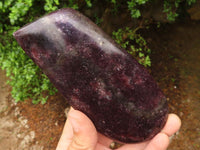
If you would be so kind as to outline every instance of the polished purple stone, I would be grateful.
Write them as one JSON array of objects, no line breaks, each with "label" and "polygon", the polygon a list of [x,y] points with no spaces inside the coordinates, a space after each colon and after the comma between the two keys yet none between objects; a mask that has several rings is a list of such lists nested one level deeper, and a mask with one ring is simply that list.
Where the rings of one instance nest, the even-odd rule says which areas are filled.
[{"label": "polished purple stone", "polygon": [[62,9],[51,13],[39,19],[32,23],[25,26],[14,33],[14,36],[26,53],[43,71],[71,105],[75,108],[85,113],[93,122],[99,132],[115,140],[127,143],[132,143],[139,142],[150,139],[161,130],[166,122],[168,114],[168,108],[166,99],[161,90],[145,68],[136,61],[133,57],[120,47],[107,35],[92,22],[87,18],[78,12],[72,9]]}]

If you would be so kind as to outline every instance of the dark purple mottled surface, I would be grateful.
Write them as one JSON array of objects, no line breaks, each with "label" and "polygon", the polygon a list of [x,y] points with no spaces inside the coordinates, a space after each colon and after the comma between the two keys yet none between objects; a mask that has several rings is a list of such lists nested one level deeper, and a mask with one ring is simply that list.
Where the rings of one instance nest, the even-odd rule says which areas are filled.
[{"label": "dark purple mottled surface", "polygon": [[69,9],[61,9],[39,19],[15,32],[14,36],[20,45],[39,67],[40,67],[66,99],[73,107],[85,113],[93,122],[100,133],[119,141],[129,143],[139,142],[150,139],[162,129],[167,119],[168,109],[166,99],[162,92],[159,88],[156,83],[143,66],[142,66],[124,50],[120,48],[117,44],[92,22],[75,10]]}]

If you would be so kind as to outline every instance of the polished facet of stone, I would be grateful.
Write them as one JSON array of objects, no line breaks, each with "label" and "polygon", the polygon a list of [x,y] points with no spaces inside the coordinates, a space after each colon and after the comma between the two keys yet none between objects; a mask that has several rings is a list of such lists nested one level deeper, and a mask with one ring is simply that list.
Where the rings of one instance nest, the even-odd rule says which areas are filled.
[{"label": "polished facet of stone", "polygon": [[132,143],[139,142],[150,139],[162,129],[167,119],[168,109],[166,99],[159,87],[144,67],[137,62],[134,58],[121,48],[107,35],[87,18],[78,12],[72,9],[62,9],[51,13],[39,19],[32,23],[25,26],[14,33],[14,36],[26,53],[43,71],[71,105],[75,108],[85,113],[93,122],[99,132],[115,140],[127,143]]}]

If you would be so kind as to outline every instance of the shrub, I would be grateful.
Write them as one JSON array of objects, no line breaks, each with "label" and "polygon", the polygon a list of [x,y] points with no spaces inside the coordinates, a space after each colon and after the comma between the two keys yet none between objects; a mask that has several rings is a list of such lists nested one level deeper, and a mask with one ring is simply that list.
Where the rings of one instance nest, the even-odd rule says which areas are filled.
[{"label": "shrub", "polygon": [[141,34],[136,33],[139,28],[133,29],[129,29],[131,28],[127,27],[124,29],[118,29],[118,31],[115,31],[111,34],[113,34],[113,39],[115,39],[117,43],[121,45],[121,47],[125,49],[132,55],[136,58],[137,58],[138,62],[146,67],[151,66],[151,62],[150,57],[151,50],[148,48],[146,40],[140,35]]},{"label": "shrub", "polygon": [[[0,38],[1,43],[0,44],[0,65],[2,69],[6,69],[6,75],[10,77],[10,79],[8,82],[12,87],[11,93],[13,98],[17,101],[22,101],[28,98],[31,98],[33,103],[39,103],[37,102],[45,103],[49,95],[53,95],[57,90],[53,86],[45,75],[41,71],[33,62],[24,52],[19,46],[18,44],[12,36],[13,32],[17,30],[21,25],[31,21],[35,18],[29,17],[30,15],[37,16],[37,15],[46,12],[41,9],[33,10],[33,9],[38,7],[34,6],[40,1],[28,0],[23,0],[25,1],[19,0],[16,1],[12,0],[5,0],[4,3],[0,1],[0,15],[1,19],[0,30],[1,31]],[[47,0],[44,6],[44,10],[49,11],[57,9],[53,4],[59,4],[54,1],[54,3],[51,3]],[[4,16],[9,16],[9,19],[8,19]]]}]

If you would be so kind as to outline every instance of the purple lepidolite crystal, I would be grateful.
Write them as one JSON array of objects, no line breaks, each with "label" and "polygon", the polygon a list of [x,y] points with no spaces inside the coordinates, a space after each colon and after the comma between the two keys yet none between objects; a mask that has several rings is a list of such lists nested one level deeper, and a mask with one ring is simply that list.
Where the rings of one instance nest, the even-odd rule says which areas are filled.
[{"label": "purple lepidolite crystal", "polygon": [[14,36],[26,53],[43,71],[71,105],[75,108],[85,113],[93,122],[99,132],[115,140],[127,143],[139,142],[150,139],[162,129],[167,119],[168,109],[166,99],[156,83],[143,66],[138,63],[135,59],[124,50],[120,48],[117,44],[92,22],[87,18],[78,12],[72,9],[62,9],[51,13],[39,19],[32,23],[25,26],[14,33]]}]

